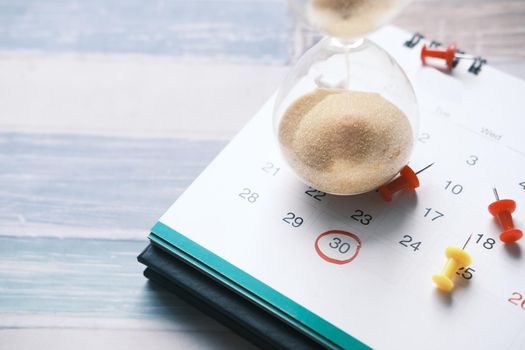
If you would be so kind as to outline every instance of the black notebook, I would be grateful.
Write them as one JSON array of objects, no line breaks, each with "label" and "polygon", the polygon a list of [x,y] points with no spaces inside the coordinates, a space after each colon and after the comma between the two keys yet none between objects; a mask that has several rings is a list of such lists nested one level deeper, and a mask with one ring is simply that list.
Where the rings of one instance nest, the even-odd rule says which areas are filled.
[{"label": "black notebook", "polygon": [[139,262],[147,266],[144,273],[147,278],[172,292],[201,311],[222,323],[257,346],[266,349],[318,349],[322,346],[271,314],[194,268],[159,248],[150,244],[138,257]]}]

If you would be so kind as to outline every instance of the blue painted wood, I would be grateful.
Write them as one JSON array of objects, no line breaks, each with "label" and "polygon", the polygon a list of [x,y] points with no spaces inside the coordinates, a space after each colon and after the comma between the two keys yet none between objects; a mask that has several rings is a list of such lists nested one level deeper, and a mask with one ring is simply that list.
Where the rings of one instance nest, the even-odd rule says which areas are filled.
[{"label": "blue painted wood", "polygon": [[[202,348],[250,348],[249,344],[224,327],[171,294],[153,285],[142,276],[143,267],[135,258],[146,245],[146,236],[152,224],[227,143],[221,140],[141,139],[73,135],[0,133],[0,343],[10,348],[31,348],[38,337],[51,338],[55,348],[70,348],[71,342],[85,342],[91,340],[90,329],[104,330],[101,336],[127,349],[143,347],[139,344],[122,338],[132,332],[153,346],[174,342],[173,346]],[[108,239],[39,237],[48,225],[53,225],[59,236],[77,237],[80,229],[84,238],[105,232]],[[123,240],[119,235],[128,231],[138,232],[138,240]],[[12,228],[28,225],[30,232],[13,234]]]},{"label": "blue painted wood", "polygon": [[[0,235],[12,235],[13,226],[28,227],[28,234],[39,234],[38,229],[33,233],[31,227],[42,225],[51,225],[59,227],[76,227],[93,231],[106,230],[108,238],[119,238],[111,232],[143,232],[145,237],[149,229],[163,213],[224,146],[226,141],[218,140],[142,139],[71,135],[20,134],[16,133],[0,134]],[[70,236],[76,233],[58,232],[59,236]]]},{"label": "blue painted wood", "polygon": [[[128,330],[141,335],[144,344],[148,344],[153,348],[171,338],[174,333],[179,335],[172,348],[190,344],[199,348],[250,348],[248,343],[234,335],[227,329],[170,293],[148,282],[142,275],[143,266],[137,263],[136,256],[146,245],[146,241],[131,241],[115,240],[0,237],[0,348],[13,348],[13,344],[22,344],[26,348],[33,348],[34,336],[52,337],[53,348],[70,348],[64,336],[72,337],[77,342],[87,341],[96,334],[85,330],[104,330],[104,336],[108,338],[108,330],[118,339]],[[121,338],[118,343],[123,349],[144,348],[139,345]],[[35,332],[35,330],[46,330],[44,334]]]},{"label": "blue painted wood", "polygon": [[[88,344],[90,329],[111,330],[117,339],[125,331],[137,333],[155,348],[176,333],[183,343],[194,348],[247,348],[248,344],[234,336],[223,327],[173,296],[151,285],[141,276],[142,266],[134,260],[146,243],[144,239],[155,221],[226,144],[224,140],[138,139],[73,135],[8,133],[0,133],[0,345],[33,348],[34,339],[43,335],[45,339],[52,337],[58,348],[72,337],[80,344]],[[111,0],[75,1],[0,0],[0,50],[25,49],[49,52],[168,54],[175,58],[287,64],[291,56],[292,26],[284,0],[278,1],[120,1]],[[46,238],[41,235],[64,237],[106,237],[111,239]],[[140,240],[121,240],[131,233]],[[126,348],[141,347],[131,342]]]},{"label": "blue painted wood", "polygon": [[34,0],[0,0],[0,49],[32,49],[62,52],[81,52],[165,54],[177,57],[190,57],[223,58],[271,63],[284,63],[289,60],[291,43],[291,21],[285,0],[267,1],[248,0],[244,1],[226,0],[203,1],[185,0],[155,0],[149,1],[131,0],[127,1],[111,0],[75,1],[63,0],[42,1]]},{"label": "blue painted wood", "polygon": [[[4,315],[26,316],[33,318],[37,316],[105,318],[146,320],[153,318],[177,320],[173,325],[166,324],[167,329],[172,327],[221,329],[203,315],[193,312],[192,308],[170,294],[152,286],[142,277],[143,266],[136,262],[136,255],[146,246],[146,241],[120,241],[85,239],[27,238],[0,237],[0,282],[2,280],[0,298],[0,313]],[[9,318],[0,317],[0,326],[25,326],[22,318],[18,318],[19,324],[6,323]]]}]

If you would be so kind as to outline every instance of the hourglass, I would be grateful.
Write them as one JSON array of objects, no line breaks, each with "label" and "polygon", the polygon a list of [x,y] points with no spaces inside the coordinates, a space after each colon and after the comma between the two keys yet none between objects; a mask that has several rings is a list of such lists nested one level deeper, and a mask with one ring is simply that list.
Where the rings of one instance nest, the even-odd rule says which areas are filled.
[{"label": "hourglass", "polygon": [[291,0],[291,6],[311,24],[327,35],[302,56],[288,74],[277,94],[274,110],[274,127],[283,156],[296,175],[305,183],[314,188],[331,194],[350,195],[371,191],[391,180],[408,163],[418,126],[418,107],[413,89],[403,70],[387,52],[369,40],[361,37],[389,21],[408,1],[380,0]]}]

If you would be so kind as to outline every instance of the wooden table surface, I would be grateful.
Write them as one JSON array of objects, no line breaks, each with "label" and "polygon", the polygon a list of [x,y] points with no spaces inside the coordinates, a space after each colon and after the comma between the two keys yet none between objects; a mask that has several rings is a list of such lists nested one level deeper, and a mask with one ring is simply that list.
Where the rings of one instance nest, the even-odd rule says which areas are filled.
[{"label": "wooden table surface", "polygon": [[[37,2],[29,0],[12,1],[0,0],[0,349],[72,348],[89,349],[97,347],[174,349],[250,348],[250,344],[172,295],[147,282],[141,275],[142,269],[135,257],[145,246],[148,229],[280,84],[289,66],[316,38],[291,15],[285,1],[182,1],[119,2],[115,0]],[[525,79],[525,1],[453,0],[414,1],[394,23],[400,27],[446,43],[455,40],[463,50],[486,57],[491,65]]]}]

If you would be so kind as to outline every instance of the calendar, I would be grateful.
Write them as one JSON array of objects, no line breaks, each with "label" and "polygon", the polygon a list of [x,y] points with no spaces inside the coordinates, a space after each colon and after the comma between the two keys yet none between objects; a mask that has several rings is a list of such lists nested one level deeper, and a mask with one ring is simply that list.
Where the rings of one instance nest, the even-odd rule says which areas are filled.
[{"label": "calendar", "polygon": [[[208,275],[330,348],[429,349],[457,348],[484,349],[525,349],[525,239],[506,246],[499,239],[500,228],[486,208],[494,201],[493,188],[497,188],[500,198],[513,198],[517,204],[514,220],[516,227],[525,227],[525,117],[524,112],[525,82],[488,67],[483,59],[461,62],[449,73],[421,64],[419,53],[426,38],[387,26],[369,37],[390,53],[406,71],[416,91],[421,119],[415,147],[409,165],[416,170],[435,163],[418,177],[421,185],[417,190],[397,193],[392,202],[384,202],[376,191],[354,196],[333,196],[302,184],[287,166],[281,156],[272,122],[273,102],[271,98],[153,227],[150,239],[159,246],[192,264]],[[445,262],[445,248],[450,245],[461,247],[466,243],[465,250],[473,257],[471,266],[456,271],[454,292],[447,294],[436,289],[430,276],[440,272]]]}]

